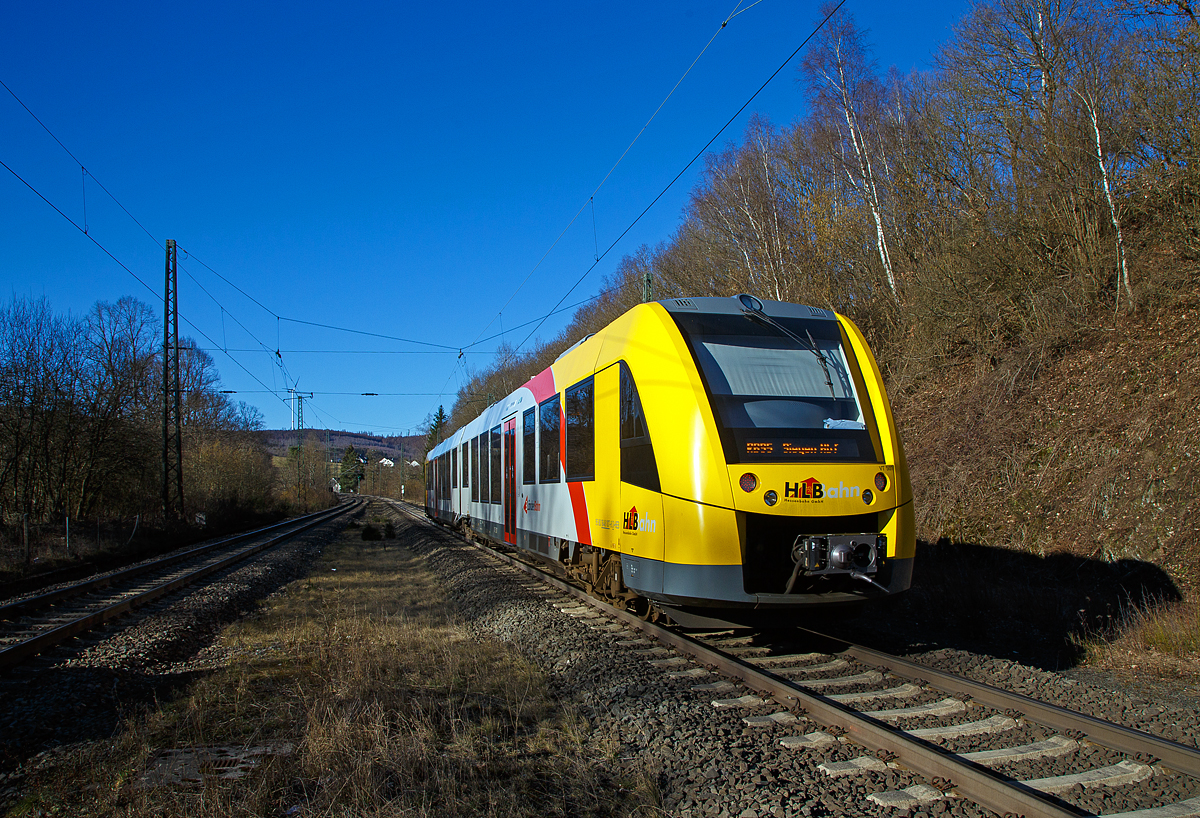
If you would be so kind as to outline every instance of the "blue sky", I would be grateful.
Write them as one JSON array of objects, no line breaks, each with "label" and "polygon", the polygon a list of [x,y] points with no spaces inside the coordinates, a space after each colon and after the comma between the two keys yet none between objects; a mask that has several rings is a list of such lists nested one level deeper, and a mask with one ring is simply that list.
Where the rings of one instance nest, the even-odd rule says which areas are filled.
[{"label": "blue sky", "polygon": [[[458,359],[458,349],[496,333],[517,344],[578,278],[606,248],[800,43],[819,20],[817,2],[746,0],[644,133],[554,250],[546,252],[738,2],[664,2],[286,4],[8,3],[0,14],[0,78],[81,162],[90,176],[0,87],[0,159],[81,227],[86,216],[89,240],[9,172],[0,167],[0,283],[4,296],[46,296],[57,311],[83,314],[97,301],[132,295],[161,310],[165,238],[179,242],[181,331],[212,352],[225,387],[262,410],[269,428],[288,428],[287,386],[316,394],[305,405],[305,425],[392,434],[413,430],[441,402],[449,409],[466,367],[486,366],[496,342],[484,343]],[[879,69],[922,70],[967,9],[966,2],[848,2],[843,6],[868,33]],[[697,176],[698,162],[587,278],[567,303],[593,295],[623,255],[670,237]],[[781,125],[804,114],[804,96],[796,80],[797,56],[713,146],[738,140],[752,110]],[[425,342],[427,346],[322,329],[300,320]],[[90,239],[102,245],[154,290],[146,289]],[[103,192],[100,183],[145,227],[145,232]],[[549,338],[567,314],[539,330]],[[252,301],[202,265],[235,282]]]}]

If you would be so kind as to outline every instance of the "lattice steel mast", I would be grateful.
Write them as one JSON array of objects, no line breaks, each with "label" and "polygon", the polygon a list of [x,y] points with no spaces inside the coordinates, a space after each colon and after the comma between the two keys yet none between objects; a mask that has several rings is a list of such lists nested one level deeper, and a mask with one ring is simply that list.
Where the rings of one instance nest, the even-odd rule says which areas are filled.
[{"label": "lattice steel mast", "polygon": [[164,303],[163,378],[163,440],[162,463],[163,482],[162,493],[164,517],[167,522],[182,519],[184,511],[182,461],[182,420],[178,328],[177,291],[177,258],[176,241],[168,239],[166,243],[166,259]]}]

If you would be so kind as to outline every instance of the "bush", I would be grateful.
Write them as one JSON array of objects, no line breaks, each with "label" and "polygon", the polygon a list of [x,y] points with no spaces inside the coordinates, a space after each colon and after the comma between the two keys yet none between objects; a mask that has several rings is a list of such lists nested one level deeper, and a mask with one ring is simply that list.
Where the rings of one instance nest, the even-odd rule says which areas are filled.
[{"label": "bush", "polygon": [[373,524],[369,523],[362,528],[361,536],[364,541],[377,541],[382,540],[382,535],[379,529]]}]

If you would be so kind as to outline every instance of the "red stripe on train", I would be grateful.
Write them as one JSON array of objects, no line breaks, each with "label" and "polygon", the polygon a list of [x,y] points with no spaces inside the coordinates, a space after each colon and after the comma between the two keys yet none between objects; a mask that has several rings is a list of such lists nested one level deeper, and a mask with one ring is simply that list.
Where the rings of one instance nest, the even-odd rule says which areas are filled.
[{"label": "red stripe on train", "polygon": [[556,392],[552,370],[548,368],[539,373],[529,380],[525,385],[533,394],[535,401],[539,403],[555,394]]},{"label": "red stripe on train", "polygon": [[592,544],[590,533],[590,527],[586,504],[586,499],[582,483],[578,482],[569,482],[568,485],[575,522],[578,542],[588,545]]}]

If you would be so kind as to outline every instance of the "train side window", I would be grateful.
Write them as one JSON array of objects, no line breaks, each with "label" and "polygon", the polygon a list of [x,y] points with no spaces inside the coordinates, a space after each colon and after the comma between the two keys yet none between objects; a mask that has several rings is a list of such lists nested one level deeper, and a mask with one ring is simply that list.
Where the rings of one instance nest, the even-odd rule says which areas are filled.
[{"label": "train side window", "polygon": [[654,491],[660,491],[661,487],[649,431],[635,383],[626,363],[622,361],[620,365],[620,423],[621,481]]},{"label": "train side window", "polygon": [[593,379],[590,377],[566,389],[565,393],[566,441],[566,476],[568,481],[590,480],[594,478],[594,398]]},{"label": "train side window", "polygon": [[451,483],[450,487],[455,490],[458,486],[458,453],[457,448],[450,450],[449,455],[451,467],[450,471],[451,475]]},{"label": "train side window", "polygon": [[471,459],[471,502],[479,502],[479,443],[478,436],[470,441]]},{"label": "train side window", "polygon": [[501,500],[501,478],[502,474],[501,449],[501,426],[495,426],[490,433],[491,442],[490,447],[491,485],[490,500],[491,504],[499,504]]},{"label": "train side window", "polygon": [[483,432],[479,437],[479,499],[480,503],[488,503],[487,493],[492,485],[492,481],[488,479],[487,475],[488,471],[488,466],[491,462],[491,457],[487,452],[487,432]]},{"label": "train side window", "polygon": [[462,487],[466,488],[470,485],[469,474],[470,469],[469,448],[469,442],[464,442],[461,447],[462,479]]},{"label": "train side window", "polygon": [[523,484],[532,484],[536,482],[535,418],[536,410],[532,408],[523,412],[522,421],[523,449]]},{"label": "train side window", "polygon": [[557,483],[560,479],[560,396],[556,394],[539,405],[539,415],[540,419],[538,441],[540,482],[545,483]]}]

